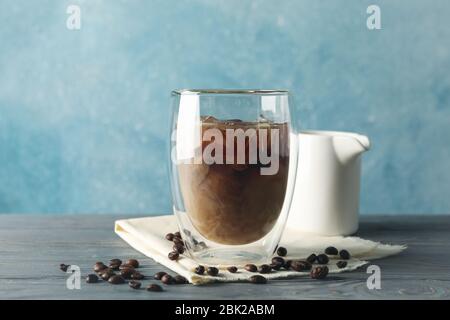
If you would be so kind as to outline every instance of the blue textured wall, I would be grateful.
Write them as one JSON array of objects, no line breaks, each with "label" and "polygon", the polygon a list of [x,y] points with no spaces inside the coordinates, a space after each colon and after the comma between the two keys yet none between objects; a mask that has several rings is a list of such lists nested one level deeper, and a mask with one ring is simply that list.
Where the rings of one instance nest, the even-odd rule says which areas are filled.
[{"label": "blue textured wall", "polygon": [[[361,212],[369,213],[450,213],[450,1],[401,0],[379,1],[344,0],[338,1],[251,1],[247,0],[137,1],[50,1],[0,0],[0,212],[55,213],[161,213],[171,211],[168,179],[165,167],[165,131],[168,124],[169,91],[179,87],[284,88],[292,90],[298,97],[298,114],[305,128],[360,131],[371,136],[373,148],[364,158]],[[369,4],[379,4],[382,15],[382,31],[369,31],[366,27],[366,9]],[[82,30],[71,31],[66,28],[66,7],[70,4],[81,5]]]}]

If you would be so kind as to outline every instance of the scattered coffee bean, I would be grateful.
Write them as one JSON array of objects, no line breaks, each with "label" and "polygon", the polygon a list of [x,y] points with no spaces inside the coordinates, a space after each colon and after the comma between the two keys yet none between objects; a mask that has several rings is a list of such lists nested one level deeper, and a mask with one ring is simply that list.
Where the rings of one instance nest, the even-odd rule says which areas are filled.
[{"label": "scattered coffee bean", "polygon": [[324,254],[331,255],[336,255],[338,254],[338,250],[334,247],[330,246],[331,247],[327,247],[324,252],[326,253]]},{"label": "scattered coffee bean", "polygon": [[178,231],[174,233],[174,235],[176,238],[180,238],[181,239],[182,238],[180,232]]},{"label": "scattered coffee bean", "polygon": [[249,282],[250,282],[254,284],[263,284],[267,283],[267,279],[264,277],[260,275],[254,275],[249,278]]},{"label": "scattered coffee bean", "polygon": [[96,272],[99,276],[104,273],[107,272],[114,272],[111,268],[107,267],[107,268],[100,270]]},{"label": "scattered coffee bean", "polygon": [[269,265],[265,264],[264,264],[260,266],[258,270],[259,272],[259,273],[263,274],[270,273],[271,271],[271,267]]},{"label": "scattered coffee bean", "polygon": [[173,251],[168,254],[168,258],[171,260],[177,260],[179,257],[179,253],[174,251]]},{"label": "scattered coffee bean", "polygon": [[114,273],[114,269],[113,271],[112,269],[108,267],[106,268],[101,270],[96,273],[99,275],[100,275],[104,273]]},{"label": "scattered coffee bean", "polygon": [[86,282],[89,283],[97,283],[99,279],[97,275],[93,274],[89,274],[86,278]]},{"label": "scattered coffee bean", "polygon": [[291,266],[292,260],[286,260],[286,261],[282,267],[287,270],[289,270]]},{"label": "scattered coffee bean", "polygon": [[271,261],[272,264],[275,264],[280,266],[280,267],[284,265],[285,264],[285,260],[283,258],[279,257],[273,257]]},{"label": "scattered coffee bean", "polygon": [[129,269],[133,270],[135,269],[132,265],[128,264],[122,264],[119,266],[119,270]]},{"label": "scattered coffee bean", "polygon": [[347,266],[347,262],[345,261],[339,261],[336,263],[337,267],[341,269],[346,267]]},{"label": "scattered coffee bean", "polygon": [[135,280],[131,281],[128,283],[129,285],[132,289],[136,289],[136,290],[141,288],[141,282],[137,281],[133,281]]},{"label": "scattered coffee bean", "polygon": [[165,238],[169,241],[173,241],[174,235],[173,233],[169,233],[167,234],[166,234]]},{"label": "scattered coffee bean", "polygon": [[329,270],[327,266],[319,266],[321,267],[316,267],[312,269],[310,274],[311,278],[316,279],[324,279],[328,274],[328,272]]},{"label": "scattered coffee bean", "polygon": [[276,270],[274,271],[278,271],[280,270],[282,266],[278,264],[272,264],[274,263],[270,264],[271,269]]},{"label": "scattered coffee bean", "polygon": [[169,285],[174,283],[174,280],[172,276],[168,274],[166,274],[161,278],[161,282],[165,284]]},{"label": "scattered coffee bean", "polygon": [[108,280],[109,283],[114,284],[121,284],[125,283],[125,281],[123,277],[119,275],[115,275],[111,276]]},{"label": "scattered coffee bean", "polygon": [[60,265],[60,270],[63,270],[61,271],[66,272],[70,266],[71,265],[61,264]]},{"label": "scattered coffee bean", "polygon": [[154,279],[159,280],[161,280],[162,277],[168,273],[164,272],[158,272],[154,275]]},{"label": "scattered coffee bean", "polygon": [[283,257],[287,255],[287,249],[283,247],[279,247],[277,250],[277,253],[278,255]]},{"label": "scattered coffee bean", "polygon": [[174,278],[175,285],[176,284],[187,284],[188,282],[188,280],[184,277],[180,275],[176,275]]},{"label": "scattered coffee bean", "polygon": [[135,268],[139,268],[139,264],[138,260],[134,259],[130,259],[125,262],[127,263],[125,264],[130,265]]},{"label": "scattered coffee bean", "polygon": [[162,287],[157,284],[150,284],[146,289],[147,291],[156,292],[161,292],[163,291]]},{"label": "scattered coffee bean", "polygon": [[101,273],[100,272],[100,276],[103,280],[107,281],[112,277],[116,275],[111,269],[108,269],[108,270]]},{"label": "scattered coffee bean", "polygon": [[196,266],[195,273],[199,275],[203,275],[205,271],[205,267],[201,265],[200,264],[197,268]]},{"label": "scattered coffee bean", "polygon": [[122,264],[122,260],[116,258],[114,259],[109,260],[109,264]]},{"label": "scattered coffee bean", "polygon": [[329,261],[329,259],[327,255],[325,254],[319,254],[318,256],[317,254],[316,260],[318,264],[327,264]]},{"label": "scattered coffee bean", "polygon": [[109,267],[110,268],[113,270],[117,271],[120,270],[120,264],[110,264]]},{"label": "scattered coffee bean", "polygon": [[252,264],[247,264],[246,266],[245,264],[245,268],[244,266],[245,270],[246,270],[250,272],[257,272],[257,268],[256,265]]},{"label": "scattered coffee bean", "polygon": [[117,271],[117,269],[118,271],[120,267],[122,263],[123,262],[119,259],[114,259],[110,260],[109,264],[109,268],[110,268]]},{"label": "scattered coffee bean", "polygon": [[314,254],[312,254],[306,258],[306,262],[307,261],[312,264],[316,262],[317,256],[317,255],[313,253]]},{"label": "scattered coffee bean", "polygon": [[238,268],[234,266],[231,266],[227,268],[228,272],[232,273],[236,273],[238,270]]},{"label": "scattered coffee bean", "polygon": [[179,244],[175,244],[173,247],[173,250],[178,253],[181,254],[183,254],[185,250],[184,246],[178,243]]},{"label": "scattered coffee bean", "polygon": [[109,265],[109,268],[115,271],[119,271],[120,269],[120,265]]},{"label": "scattered coffee bean", "polygon": [[299,271],[307,271],[311,270],[312,265],[309,262],[301,260],[294,260],[293,262],[292,260],[290,267],[292,270]]},{"label": "scattered coffee bean", "polygon": [[207,246],[205,242],[202,241],[198,243],[198,247],[202,249],[208,248],[207,247]]},{"label": "scattered coffee bean", "polygon": [[109,268],[102,262],[96,262],[93,268],[95,272],[98,272],[107,268]]},{"label": "scattered coffee bean", "polygon": [[219,272],[219,270],[217,268],[213,267],[208,267],[206,271],[208,275],[213,276],[217,276]]},{"label": "scattered coffee bean", "polygon": [[120,271],[120,275],[125,279],[131,279],[133,274],[135,271],[134,269],[130,268],[125,268],[127,269],[123,269]]},{"label": "scattered coffee bean", "polygon": [[340,250],[339,254],[342,259],[346,260],[350,259],[351,255],[350,254],[347,250],[343,249],[344,250]]},{"label": "scattered coffee bean", "polygon": [[137,271],[133,272],[131,275],[131,279],[136,280],[142,280],[146,277],[143,274]]},{"label": "scattered coffee bean", "polygon": [[180,238],[175,237],[174,236],[173,241],[175,245],[179,245],[184,246],[184,243],[182,239]]},{"label": "scattered coffee bean", "polygon": [[191,236],[191,232],[189,230],[185,229],[183,229],[183,233],[188,237],[190,237]]}]

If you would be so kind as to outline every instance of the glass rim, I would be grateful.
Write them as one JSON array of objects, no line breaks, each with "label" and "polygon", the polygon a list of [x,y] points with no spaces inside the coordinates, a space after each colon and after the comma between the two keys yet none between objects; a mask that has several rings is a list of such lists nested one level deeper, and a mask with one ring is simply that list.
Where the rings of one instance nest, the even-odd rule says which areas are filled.
[{"label": "glass rim", "polygon": [[289,94],[289,91],[284,89],[177,89],[172,91],[172,94],[181,95],[206,95],[221,94],[225,95],[229,94],[244,95],[246,94],[251,95],[285,95]]}]

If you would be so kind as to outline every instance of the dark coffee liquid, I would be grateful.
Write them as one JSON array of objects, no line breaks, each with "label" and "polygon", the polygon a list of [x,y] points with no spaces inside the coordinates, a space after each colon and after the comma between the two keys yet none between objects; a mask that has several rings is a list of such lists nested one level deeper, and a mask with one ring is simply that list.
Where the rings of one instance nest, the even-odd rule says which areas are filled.
[{"label": "dark coffee liquid", "polygon": [[[272,230],[280,214],[284,201],[288,177],[289,157],[289,132],[287,123],[280,124],[267,122],[242,122],[238,120],[220,121],[210,117],[202,118],[202,137],[206,130],[213,128],[219,129],[223,136],[224,162],[226,158],[225,151],[230,147],[234,148],[235,160],[233,164],[219,163],[208,164],[204,163],[179,164],[178,167],[181,189],[187,214],[197,231],[207,239],[221,244],[238,245],[246,244],[259,240]],[[249,155],[251,151],[249,138],[245,139],[245,163],[237,164],[238,153],[236,138],[231,146],[226,144],[226,129],[252,129],[257,135],[257,148],[252,150],[259,153],[261,147],[258,142],[265,134],[268,148],[267,152],[271,155],[271,130],[278,129],[279,137],[279,151],[276,155],[278,163],[278,170],[273,174],[267,175],[261,174],[261,169],[269,165],[258,156],[256,163],[251,163]],[[201,145],[202,152],[212,141],[203,141]]]}]

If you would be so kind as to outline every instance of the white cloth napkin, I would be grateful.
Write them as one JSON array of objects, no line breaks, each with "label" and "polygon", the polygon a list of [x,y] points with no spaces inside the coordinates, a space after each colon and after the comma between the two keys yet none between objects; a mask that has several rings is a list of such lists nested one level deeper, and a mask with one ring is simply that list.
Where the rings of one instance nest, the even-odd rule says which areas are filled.
[{"label": "white cloth napkin", "polygon": [[[250,276],[255,274],[240,269],[237,273],[232,274],[224,270],[215,277],[205,275],[201,276],[192,272],[198,264],[190,258],[183,255],[176,261],[169,260],[167,255],[172,249],[172,244],[164,238],[166,234],[178,229],[177,224],[173,215],[120,220],[115,222],[115,232],[132,247],[159,263],[164,265],[176,273],[182,275],[195,285],[204,284],[212,282],[226,282],[247,281]],[[352,256],[345,268],[339,269],[336,265],[337,260],[331,259],[328,265],[330,274],[353,270],[365,264],[370,260],[397,254],[407,247],[403,245],[389,245],[362,239],[357,237],[342,237],[338,236],[328,237],[320,237],[301,233],[294,229],[287,227],[284,232],[280,246],[288,248],[288,255],[285,259],[304,259],[312,253],[322,253],[326,247],[331,246],[348,250]],[[299,272],[282,270],[264,275],[267,279],[278,279],[309,275],[309,272]]]}]

